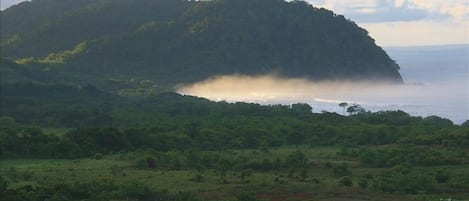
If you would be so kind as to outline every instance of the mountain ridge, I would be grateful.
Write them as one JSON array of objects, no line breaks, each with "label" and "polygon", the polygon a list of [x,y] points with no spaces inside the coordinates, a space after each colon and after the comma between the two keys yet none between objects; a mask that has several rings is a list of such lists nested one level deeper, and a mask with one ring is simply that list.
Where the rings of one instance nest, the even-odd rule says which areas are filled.
[{"label": "mountain ridge", "polygon": [[[1,12],[2,22],[5,26],[2,30],[2,57],[35,66],[39,69],[49,69],[44,80],[51,80],[51,77],[69,76],[68,80],[82,84],[88,83],[100,86],[104,79],[126,79],[149,80],[158,84],[167,85],[196,82],[218,75],[237,74],[257,75],[275,72],[286,77],[298,77],[317,80],[385,80],[397,83],[402,83],[398,65],[368,36],[368,32],[343,16],[322,8],[317,8],[301,1],[286,2],[282,0],[229,0],[197,1],[161,0],[157,1],[141,0],[137,1],[117,0],[81,1],[70,4],[53,5],[56,0],[38,0],[14,6]],[[45,7],[52,10],[48,15],[38,17],[38,9]],[[23,10],[33,13],[18,20],[19,13]],[[13,26],[15,20],[19,25]],[[80,47],[80,51],[73,51]]]}]

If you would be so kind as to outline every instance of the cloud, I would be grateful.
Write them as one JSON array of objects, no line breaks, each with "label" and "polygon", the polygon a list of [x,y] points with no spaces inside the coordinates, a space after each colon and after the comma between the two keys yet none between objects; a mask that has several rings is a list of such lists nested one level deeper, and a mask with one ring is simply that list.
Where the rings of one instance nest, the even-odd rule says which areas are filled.
[{"label": "cloud", "polygon": [[377,44],[384,46],[418,46],[433,45],[456,44],[469,44],[469,39],[468,24],[459,22],[435,21],[409,21],[405,22],[397,22],[375,23],[362,23],[359,25],[368,30],[371,36],[375,39]]},{"label": "cloud", "polygon": [[437,45],[450,44],[469,44],[469,2],[466,0],[369,0],[305,0],[317,7],[322,7],[332,10],[336,13],[341,14],[357,23],[368,30],[371,37],[375,38],[378,45],[391,46]]},{"label": "cloud", "polygon": [[469,6],[466,0],[449,0],[445,1],[435,0],[307,0],[312,4],[319,7],[324,7],[344,15],[349,18],[355,21],[368,23],[373,22],[396,22],[415,21],[426,20],[430,21],[445,20],[452,18],[456,19],[467,18],[469,11]]},{"label": "cloud", "polygon": [[421,8],[412,3],[408,1],[392,1],[380,0],[375,7],[370,7],[366,9],[362,9],[350,10],[352,11],[349,16],[362,22],[384,22],[407,21],[416,21],[426,19],[445,19],[451,16],[443,13],[433,12],[429,10]]}]

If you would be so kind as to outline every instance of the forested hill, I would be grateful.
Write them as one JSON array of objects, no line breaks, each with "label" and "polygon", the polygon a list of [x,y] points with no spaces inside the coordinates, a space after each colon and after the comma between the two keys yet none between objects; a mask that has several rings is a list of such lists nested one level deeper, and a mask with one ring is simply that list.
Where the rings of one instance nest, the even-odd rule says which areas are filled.
[{"label": "forested hill", "polygon": [[[274,72],[287,77],[303,77],[317,79],[373,79],[403,82],[398,71],[399,67],[374,41],[365,30],[343,16],[335,14],[331,11],[314,7],[302,1],[264,0],[224,0],[202,1],[168,0],[35,0],[16,5],[1,12],[1,56],[28,66],[20,69],[39,70],[47,69],[47,73],[41,73],[41,77],[34,77],[34,81],[66,80],[70,82],[87,83],[100,86],[107,80],[149,80],[158,84],[169,85],[199,81],[215,75],[239,73],[253,75]],[[8,72],[16,75],[15,68],[9,68]]]}]

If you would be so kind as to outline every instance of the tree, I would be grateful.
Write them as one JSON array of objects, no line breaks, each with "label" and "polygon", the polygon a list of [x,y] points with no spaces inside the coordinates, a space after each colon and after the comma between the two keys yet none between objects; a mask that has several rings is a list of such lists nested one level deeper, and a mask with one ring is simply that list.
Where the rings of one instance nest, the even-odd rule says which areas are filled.
[{"label": "tree", "polygon": [[464,127],[469,128],[469,120],[466,120],[465,122],[461,124],[461,127]]},{"label": "tree", "polygon": [[348,103],[344,102],[340,103],[339,106],[343,108],[343,115],[345,115],[346,109],[348,107]]},{"label": "tree", "polygon": [[297,104],[292,104],[291,107],[292,110],[300,114],[309,114],[311,113],[313,108],[308,104],[306,103],[295,103]]},{"label": "tree", "polygon": [[357,104],[353,104],[353,105],[348,107],[347,109],[347,113],[349,113],[351,115],[355,114],[364,113],[366,111],[361,105]]}]

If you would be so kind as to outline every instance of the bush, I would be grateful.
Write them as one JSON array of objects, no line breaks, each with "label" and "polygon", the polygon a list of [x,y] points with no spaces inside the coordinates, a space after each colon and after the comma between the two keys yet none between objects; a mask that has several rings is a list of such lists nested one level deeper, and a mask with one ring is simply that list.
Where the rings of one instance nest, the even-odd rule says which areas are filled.
[{"label": "bush", "polygon": [[157,167],[157,160],[152,156],[145,156],[147,157],[142,157],[137,160],[135,164],[136,167],[140,169],[155,168]]},{"label": "bush", "polygon": [[153,157],[149,156],[145,158],[147,165],[148,168],[156,168],[157,166],[157,160]]},{"label": "bush", "polygon": [[347,163],[343,163],[338,165],[337,165],[333,167],[332,172],[334,176],[341,177],[350,175],[351,173],[348,167],[348,164]]},{"label": "bush", "polygon": [[359,179],[358,183],[359,187],[363,188],[367,188],[368,186],[368,179],[362,177],[362,178]]},{"label": "bush", "polygon": [[347,176],[346,177],[342,177],[339,181],[339,184],[343,186],[351,187],[353,184],[353,182],[351,178]]},{"label": "bush", "polygon": [[5,194],[8,188],[8,183],[5,179],[0,176],[0,194]]},{"label": "bush", "polygon": [[254,193],[241,193],[236,196],[236,201],[260,201],[260,199],[258,199]]},{"label": "bush", "polygon": [[436,179],[437,183],[446,183],[449,179],[449,175],[446,171],[442,170],[438,170],[435,176],[435,181]]},{"label": "bush", "polygon": [[377,177],[373,180],[373,188],[384,192],[388,192],[392,193],[397,192],[412,194],[423,192],[432,192],[435,187],[434,183],[435,183],[433,178],[426,175],[414,175],[410,174],[406,175],[398,174],[393,174],[387,173],[389,174],[384,174]]},{"label": "bush", "polygon": [[104,156],[100,153],[96,153],[94,157],[96,160],[101,160],[103,157]]},{"label": "bush", "polygon": [[151,192],[148,187],[138,183],[128,183],[130,184],[123,185],[119,187],[119,191],[118,191],[121,197],[137,199],[140,200],[151,197]]},{"label": "bush", "polygon": [[411,170],[412,167],[409,164],[405,163],[403,164],[399,164],[395,166],[393,166],[391,170],[398,173],[402,174],[406,175],[404,174],[409,174]]},{"label": "bush", "polygon": [[305,153],[304,153],[300,150],[296,150],[296,151],[288,155],[285,162],[285,166],[293,167],[294,168],[298,168],[305,167],[308,163],[308,158],[307,158]]},{"label": "bush", "polygon": [[469,189],[469,174],[466,173],[468,172],[464,172],[464,173],[452,176],[449,182],[452,187],[456,188],[465,189]]},{"label": "bush", "polygon": [[204,179],[203,172],[199,171],[197,171],[194,176],[194,177],[190,179],[190,181],[197,182],[202,182]]}]

